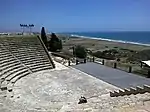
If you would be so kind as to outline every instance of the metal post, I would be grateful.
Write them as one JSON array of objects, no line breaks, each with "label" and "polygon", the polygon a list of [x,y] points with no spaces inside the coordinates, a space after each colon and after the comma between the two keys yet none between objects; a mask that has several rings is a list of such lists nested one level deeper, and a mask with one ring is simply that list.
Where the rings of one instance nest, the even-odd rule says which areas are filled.
[{"label": "metal post", "polygon": [[129,73],[133,72],[132,71],[132,67],[130,65],[129,67]]},{"label": "metal post", "polygon": [[70,60],[68,60],[68,66],[70,66]]},{"label": "metal post", "polygon": [[78,65],[78,60],[76,58],[76,65]]},{"label": "metal post", "polygon": [[29,26],[29,27],[30,32],[29,30],[30,34],[31,36],[31,26]]},{"label": "metal post", "polygon": [[102,65],[104,65],[104,58],[102,61]]},{"label": "metal post", "polygon": [[148,78],[150,78],[150,70],[148,70]]},{"label": "metal post", "polygon": [[141,61],[141,67],[140,65],[141,69],[143,67],[143,63]]},{"label": "metal post", "polygon": [[84,60],[84,63],[86,63],[86,57]]},{"label": "metal post", "polygon": [[117,68],[117,63],[115,61],[114,66],[114,68]]},{"label": "metal post", "polygon": [[95,60],[94,55],[93,57],[93,63]]}]

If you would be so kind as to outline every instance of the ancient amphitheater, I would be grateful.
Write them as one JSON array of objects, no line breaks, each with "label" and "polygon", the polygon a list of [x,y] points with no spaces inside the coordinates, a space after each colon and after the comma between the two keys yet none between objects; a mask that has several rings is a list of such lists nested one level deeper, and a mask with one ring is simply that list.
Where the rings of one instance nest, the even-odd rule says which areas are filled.
[{"label": "ancient amphitheater", "polygon": [[[150,105],[150,97],[149,88],[146,86],[143,87],[148,90],[141,93],[143,94],[127,94],[122,95],[121,91],[115,93],[110,91],[119,90],[120,88],[114,86],[80,71],[71,67],[65,66],[57,62],[53,61],[53,58],[48,52],[40,38],[36,36],[21,36],[17,37],[0,37],[0,77],[1,81],[0,86],[0,112],[149,112],[150,110],[149,103]],[[79,98],[84,95],[87,99],[87,103],[78,104]],[[116,95],[119,97],[110,97]]]}]

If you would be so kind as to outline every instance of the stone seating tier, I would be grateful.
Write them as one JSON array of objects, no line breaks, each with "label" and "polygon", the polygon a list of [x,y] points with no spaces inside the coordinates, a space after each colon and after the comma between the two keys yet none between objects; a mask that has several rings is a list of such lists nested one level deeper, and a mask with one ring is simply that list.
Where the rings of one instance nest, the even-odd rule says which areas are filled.
[{"label": "stone seating tier", "polygon": [[10,61],[7,63],[6,63],[1,64],[0,62],[0,66],[3,67],[11,64],[18,63],[18,60],[13,60],[15,61]]},{"label": "stone seating tier", "polygon": [[5,57],[1,57],[0,60],[1,61],[11,59],[13,59],[13,56],[6,57],[5,55]]},{"label": "stone seating tier", "polygon": [[41,67],[31,70],[34,72],[42,71],[43,70],[52,69],[52,65],[51,67],[48,66],[44,66],[46,67]]},{"label": "stone seating tier", "polygon": [[10,81],[17,76],[22,74],[23,73],[28,72],[28,70],[27,69],[23,69],[21,70],[20,70],[6,78],[6,81]]},{"label": "stone seating tier", "polygon": [[4,80],[11,75],[17,72],[18,71],[24,70],[26,68],[24,67],[20,67],[17,69],[13,69],[15,70],[10,71],[2,76],[2,77]]},{"label": "stone seating tier", "polygon": [[34,58],[29,58],[27,59],[21,59],[22,62],[26,64],[32,63],[43,62],[44,63],[49,61],[46,60],[42,60],[44,58],[39,58],[40,60],[38,60]]},{"label": "stone seating tier", "polygon": [[19,64],[19,65],[14,66],[10,68],[3,70],[2,73],[5,74],[15,69],[17,69],[23,66]]},{"label": "stone seating tier", "polygon": [[8,58],[4,60],[0,60],[1,61],[0,64],[7,63],[11,61],[15,61],[16,60],[12,58]]},{"label": "stone seating tier", "polygon": [[5,63],[5,66],[2,67],[1,65],[1,70],[4,70],[10,68],[14,66],[20,65],[20,62],[16,62],[14,63],[6,65]]},{"label": "stone seating tier", "polygon": [[3,52],[1,53],[0,54],[1,57],[7,56],[11,56],[12,55],[7,52]]},{"label": "stone seating tier", "polygon": [[[43,70],[52,69],[54,66],[52,60],[44,46],[43,43],[40,38],[35,36],[30,36],[32,37],[0,37],[0,78],[1,82],[0,83],[1,91],[9,90],[8,91],[8,93],[11,93],[13,89],[13,87],[16,82],[17,81],[23,77],[32,73],[33,72],[37,72]],[[5,97],[6,95],[7,91],[4,95]]]},{"label": "stone seating tier", "polygon": [[21,78],[25,76],[31,74],[28,72],[24,72],[24,73],[16,77],[11,80],[11,83],[14,83]]}]

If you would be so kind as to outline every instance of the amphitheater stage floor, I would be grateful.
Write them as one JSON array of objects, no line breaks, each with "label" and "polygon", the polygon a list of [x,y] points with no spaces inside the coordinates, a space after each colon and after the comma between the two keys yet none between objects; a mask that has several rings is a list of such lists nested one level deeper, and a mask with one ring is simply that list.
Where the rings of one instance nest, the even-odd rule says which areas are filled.
[{"label": "amphitheater stage floor", "polygon": [[[23,78],[16,83],[14,89],[14,97],[7,100],[5,102],[9,108],[13,110],[13,112],[24,110],[30,111],[37,112],[37,111],[44,112],[84,112],[84,109],[98,111],[102,107],[103,107],[101,103],[101,105],[97,105],[97,109],[93,109],[96,105],[97,104],[92,101],[100,102],[104,99],[110,99],[109,92],[118,89],[118,88],[105,82],[98,79],[82,72],[73,68],[64,68],[61,70],[47,70],[35,73],[32,74]],[[81,96],[86,96],[84,97],[88,98],[88,103],[79,105],[78,103]],[[0,112],[1,112],[4,107],[2,109],[0,104]],[[109,103],[107,103],[107,105],[106,110],[109,105]]]},{"label": "amphitheater stage floor", "polygon": [[[150,96],[150,93],[140,94],[121,97],[110,97],[109,91],[118,90],[119,88],[114,86],[94,77],[74,68],[70,67],[62,67],[61,64],[57,64],[56,69],[51,70],[47,70],[31,74],[19,80],[15,85],[13,89],[13,98],[9,97],[9,93],[8,92],[8,97],[0,97],[0,112],[139,112],[147,112],[146,110],[150,109],[149,107],[150,101],[148,100]],[[82,104],[78,104],[79,98],[84,95],[87,99],[87,103]]]},{"label": "amphitheater stage floor", "polygon": [[129,73],[119,70],[104,66],[96,63],[89,62],[85,64],[81,64],[73,66],[73,67],[82,71],[89,74],[106,82],[116,86],[120,88],[128,88],[132,86],[132,87],[139,86],[145,84],[146,84],[150,85],[150,79],[143,77],[133,74]]}]

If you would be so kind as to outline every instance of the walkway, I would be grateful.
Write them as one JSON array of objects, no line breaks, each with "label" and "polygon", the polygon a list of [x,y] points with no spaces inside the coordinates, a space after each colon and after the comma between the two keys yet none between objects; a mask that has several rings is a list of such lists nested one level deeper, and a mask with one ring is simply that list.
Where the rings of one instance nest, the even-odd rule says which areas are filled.
[{"label": "walkway", "polygon": [[95,63],[89,62],[85,64],[81,64],[73,66],[73,67],[78,69],[93,76],[102,80],[109,83],[114,85],[120,88],[128,88],[132,86],[132,87],[139,86],[145,84],[150,84],[150,79],[143,77],[133,74],[122,71],[115,69],[105,66]]}]

